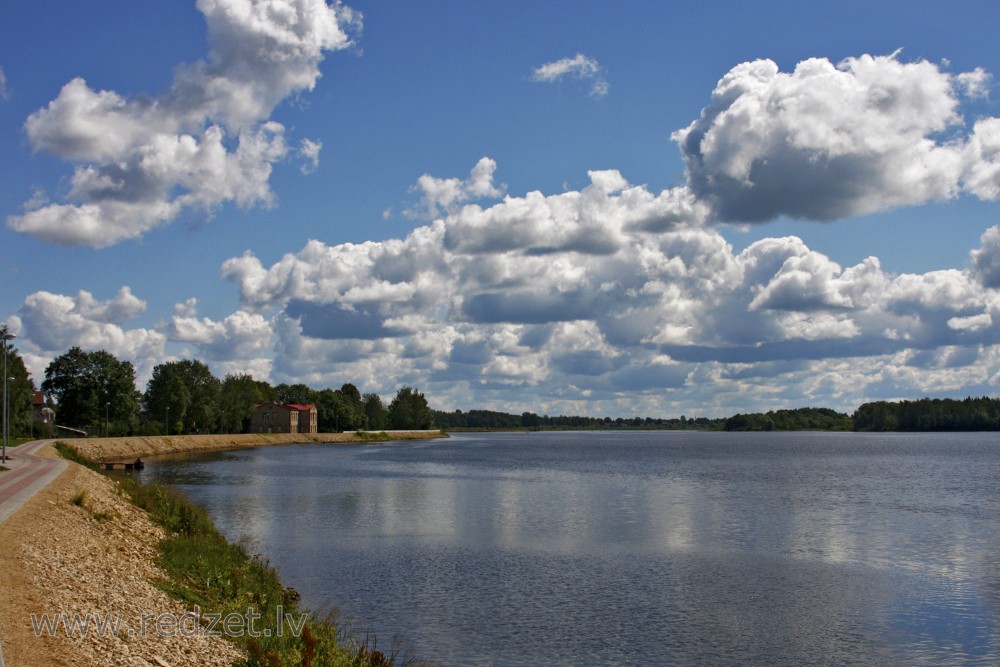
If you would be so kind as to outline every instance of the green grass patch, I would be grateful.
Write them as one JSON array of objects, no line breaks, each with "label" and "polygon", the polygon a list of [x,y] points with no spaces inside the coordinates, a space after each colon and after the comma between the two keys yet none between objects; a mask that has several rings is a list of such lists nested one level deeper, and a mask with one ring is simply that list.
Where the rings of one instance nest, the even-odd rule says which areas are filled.
[{"label": "green grass patch", "polygon": [[0,465],[0,472],[8,471],[10,469],[2,465]]},{"label": "green grass patch", "polygon": [[64,441],[58,441],[53,445],[58,454],[63,458],[73,462],[84,466],[96,471],[99,467],[96,462],[80,454],[76,448]]},{"label": "green grass patch", "polygon": [[354,435],[357,439],[364,442],[383,442],[392,440],[393,438],[383,431],[378,432],[357,430]]},{"label": "green grass patch", "polygon": [[86,490],[80,490],[70,498],[70,503],[79,507],[83,507],[86,499],[87,494]]},{"label": "green grass patch", "polygon": [[[232,641],[247,650],[247,658],[236,663],[235,667],[386,667],[415,664],[398,656],[395,650],[386,655],[368,638],[360,642],[339,631],[333,615],[320,619],[300,605],[298,592],[283,585],[276,571],[266,559],[254,554],[243,545],[230,543],[216,528],[205,511],[170,488],[155,484],[143,484],[130,477],[118,480],[120,491],[135,505],[146,511],[152,520],[166,529],[168,536],[161,541],[159,563],[168,576],[155,584],[190,609],[199,608],[203,624],[214,618],[230,618],[242,624],[243,633],[223,633]],[[55,446],[60,456],[96,469],[96,464],[80,454],[69,443],[59,442]],[[95,520],[104,521],[112,517],[94,514]],[[222,633],[226,628],[220,623],[213,630]]]}]

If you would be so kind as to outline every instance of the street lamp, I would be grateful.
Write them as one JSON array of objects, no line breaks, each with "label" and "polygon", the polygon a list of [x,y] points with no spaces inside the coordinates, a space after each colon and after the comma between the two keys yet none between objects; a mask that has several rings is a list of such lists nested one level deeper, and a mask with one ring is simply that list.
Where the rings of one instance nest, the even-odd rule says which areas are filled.
[{"label": "street lamp", "polygon": [[109,437],[109,410],[110,402],[106,402],[106,409],[105,432],[105,437]]},{"label": "street lamp", "polygon": [[169,406],[166,407],[165,428],[165,434],[169,436]]},{"label": "street lamp", "polygon": [[9,420],[8,397],[7,354],[7,342],[17,337],[15,335],[5,331],[0,336],[0,341],[2,341],[3,367],[3,413],[2,454],[0,454],[0,463],[6,463],[6,450],[8,438],[8,424]]}]

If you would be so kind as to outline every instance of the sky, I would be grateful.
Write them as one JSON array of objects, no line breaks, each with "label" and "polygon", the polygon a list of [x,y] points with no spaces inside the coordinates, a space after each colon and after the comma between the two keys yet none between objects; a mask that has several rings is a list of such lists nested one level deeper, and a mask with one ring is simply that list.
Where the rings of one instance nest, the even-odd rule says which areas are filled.
[{"label": "sky", "polygon": [[606,416],[714,416],[812,405],[851,412],[864,401],[996,394],[1000,371],[1000,112],[996,36],[1000,9],[990,2],[700,2],[325,2],[321,0],[98,1],[0,4],[0,313],[38,385],[50,360],[74,346],[106,350],[134,364],[140,391],[159,362],[199,358],[220,378],[231,373],[325,389],[350,382],[388,398],[403,384],[420,388],[434,408]]}]

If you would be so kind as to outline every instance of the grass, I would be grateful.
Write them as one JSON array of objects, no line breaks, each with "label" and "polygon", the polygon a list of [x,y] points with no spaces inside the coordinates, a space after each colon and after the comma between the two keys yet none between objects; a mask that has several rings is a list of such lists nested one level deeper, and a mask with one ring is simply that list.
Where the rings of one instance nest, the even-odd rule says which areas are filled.
[{"label": "grass", "polygon": [[63,441],[58,441],[53,445],[58,454],[63,458],[73,462],[84,466],[96,471],[99,467],[97,463],[82,455],[71,445]]},{"label": "grass", "polygon": [[0,465],[0,472],[8,471],[10,469],[2,465]]},{"label": "grass", "polygon": [[[232,613],[246,620],[254,613],[256,636],[229,637],[247,650],[247,657],[234,667],[285,667],[296,665],[307,667],[392,667],[401,659],[394,650],[387,656],[367,638],[361,643],[338,631],[334,616],[319,619],[300,606],[298,592],[283,585],[276,571],[267,560],[250,552],[245,546],[229,542],[216,528],[204,511],[171,489],[155,484],[142,484],[130,477],[119,481],[121,491],[135,504],[147,512],[152,520],[165,528],[170,536],[161,541],[159,563],[168,576],[156,583],[161,589],[190,608],[199,606],[203,620],[210,614],[220,614],[223,619]],[[57,443],[56,448],[63,457],[86,465],[87,460],[66,443]],[[413,664],[408,659],[400,664]]]},{"label": "grass", "polygon": [[378,432],[357,430],[354,435],[357,439],[364,442],[384,442],[392,439],[388,434],[383,431]]},{"label": "grass", "polygon": [[70,502],[72,504],[79,507],[83,507],[86,499],[87,493],[85,489],[79,491],[71,497]]}]

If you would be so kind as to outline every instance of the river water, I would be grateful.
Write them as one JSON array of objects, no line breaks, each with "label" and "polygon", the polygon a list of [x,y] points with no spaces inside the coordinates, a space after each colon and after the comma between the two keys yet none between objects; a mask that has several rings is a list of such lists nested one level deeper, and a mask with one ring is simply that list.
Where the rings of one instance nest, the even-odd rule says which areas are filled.
[{"label": "river water", "polygon": [[313,445],[262,448],[150,462],[142,477],[173,485],[202,506],[230,539],[249,539],[314,611],[338,608],[360,632],[372,631],[383,648],[397,634],[413,654],[448,665],[821,665],[1000,665],[1000,434],[938,434],[587,432],[559,433],[462,434],[446,440],[375,445]]}]

